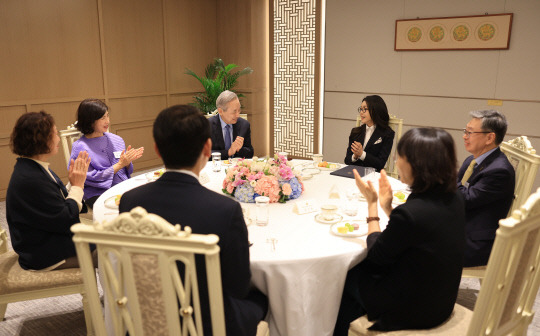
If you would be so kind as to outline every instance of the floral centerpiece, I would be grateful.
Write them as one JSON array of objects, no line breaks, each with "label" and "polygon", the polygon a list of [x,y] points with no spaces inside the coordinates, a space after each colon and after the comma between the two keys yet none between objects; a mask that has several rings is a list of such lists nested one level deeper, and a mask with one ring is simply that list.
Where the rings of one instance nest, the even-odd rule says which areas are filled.
[{"label": "floral centerpiece", "polygon": [[265,196],[269,197],[271,203],[277,202],[284,203],[288,200],[299,198],[304,190],[304,186],[299,173],[293,170],[289,161],[283,156],[277,154],[272,158],[265,160],[259,160],[256,156],[251,160],[240,159],[236,165],[226,170],[226,176],[223,182],[223,192],[234,197],[241,202],[250,203],[254,203],[257,196]]}]

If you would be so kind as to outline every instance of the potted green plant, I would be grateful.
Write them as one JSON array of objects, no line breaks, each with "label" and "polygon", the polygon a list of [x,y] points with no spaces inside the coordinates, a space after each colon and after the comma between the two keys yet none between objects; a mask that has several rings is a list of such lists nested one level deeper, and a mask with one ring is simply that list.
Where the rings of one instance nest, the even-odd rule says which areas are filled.
[{"label": "potted green plant", "polygon": [[[236,86],[238,78],[244,75],[250,74],[254,71],[249,67],[247,67],[242,70],[232,72],[232,70],[238,67],[236,64],[232,64],[224,65],[223,59],[215,58],[213,62],[208,65],[205,70],[205,77],[200,77],[191,70],[186,68],[185,73],[194,77],[201,83],[205,91],[195,96],[192,104],[206,114],[212,114],[216,109],[216,99],[223,91],[228,90],[236,92],[233,88]],[[242,94],[237,94],[239,98],[244,97]]]}]

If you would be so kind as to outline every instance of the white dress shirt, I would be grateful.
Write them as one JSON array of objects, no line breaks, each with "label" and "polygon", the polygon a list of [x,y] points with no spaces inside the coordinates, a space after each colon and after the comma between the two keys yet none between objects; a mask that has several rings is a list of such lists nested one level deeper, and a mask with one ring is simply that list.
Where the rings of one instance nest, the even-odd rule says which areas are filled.
[{"label": "white dress shirt", "polygon": [[365,160],[366,155],[365,148],[367,143],[371,137],[374,132],[376,126],[374,123],[373,126],[370,127],[366,125],[366,131],[364,140],[363,145],[364,143],[363,149],[364,149],[360,157],[356,157],[354,153],[352,155],[352,162],[354,162],[358,160],[359,159],[363,161],[364,160]]}]

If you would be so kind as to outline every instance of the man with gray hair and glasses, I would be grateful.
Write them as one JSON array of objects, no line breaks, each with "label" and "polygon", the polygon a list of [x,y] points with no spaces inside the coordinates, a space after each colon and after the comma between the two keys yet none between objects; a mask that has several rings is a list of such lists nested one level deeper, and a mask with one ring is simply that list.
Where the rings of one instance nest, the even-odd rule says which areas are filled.
[{"label": "man with gray hair and glasses", "polygon": [[217,97],[216,104],[218,110],[218,114],[208,119],[210,123],[211,129],[212,151],[221,153],[221,157],[223,160],[234,157],[245,158],[253,158],[254,150],[251,144],[251,136],[250,123],[246,120],[240,117],[241,105],[237,96],[233,91],[225,90]]},{"label": "man with gray hair and glasses", "polygon": [[505,116],[494,110],[470,111],[471,119],[463,131],[464,144],[467,151],[472,154],[465,160],[458,173],[457,182],[458,187],[465,199],[466,213],[466,223],[465,227],[466,243],[464,262],[464,267],[470,267],[486,265],[493,245],[499,220],[506,217],[514,197],[515,177],[514,169],[503,152],[499,149],[499,145],[503,140],[507,130],[507,122]]}]

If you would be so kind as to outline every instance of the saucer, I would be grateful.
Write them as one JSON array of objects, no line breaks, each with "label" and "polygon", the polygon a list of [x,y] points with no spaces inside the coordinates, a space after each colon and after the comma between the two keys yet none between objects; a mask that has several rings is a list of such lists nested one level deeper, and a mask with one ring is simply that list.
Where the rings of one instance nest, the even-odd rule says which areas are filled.
[{"label": "saucer", "polygon": [[315,215],[315,220],[320,223],[325,224],[332,224],[340,222],[343,218],[343,216],[339,214],[335,214],[333,219],[329,221],[323,218],[322,215],[323,214],[318,213],[320,214]]}]

